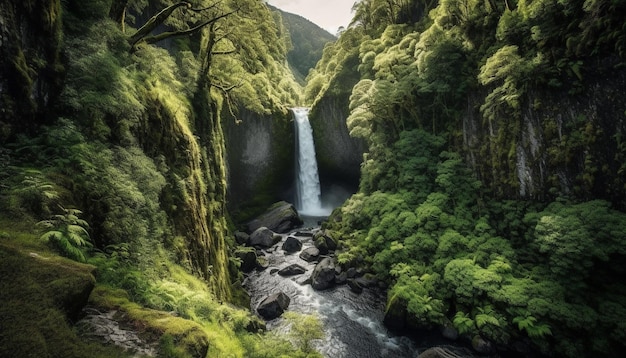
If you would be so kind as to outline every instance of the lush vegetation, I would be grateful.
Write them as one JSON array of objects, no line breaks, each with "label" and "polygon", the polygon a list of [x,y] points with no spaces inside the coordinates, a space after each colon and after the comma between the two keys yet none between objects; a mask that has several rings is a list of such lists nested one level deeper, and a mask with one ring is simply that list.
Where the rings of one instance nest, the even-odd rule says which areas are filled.
[{"label": "lush vegetation", "polygon": [[329,43],[333,42],[337,39],[325,30],[298,15],[285,12],[269,6],[279,14],[278,20],[285,25],[286,35],[289,36],[291,45],[287,54],[287,59],[296,78],[303,83],[310,70],[315,66],[322,56],[324,47]]},{"label": "lush vegetation", "polygon": [[[366,139],[370,148],[364,159],[359,191],[334,213],[328,225],[342,236],[347,248],[338,258],[345,265],[366,265],[380,278],[389,283],[388,308],[405,307],[413,324],[422,327],[453,326],[465,337],[481,336],[503,347],[525,341],[544,353],[570,357],[600,355],[616,356],[622,348],[626,306],[624,279],[626,208],[623,164],[624,104],[616,98],[623,92],[626,36],[619,12],[624,10],[624,2],[563,0],[507,1],[388,1],[366,0],[356,3],[353,23],[334,44],[326,48],[322,59],[308,77],[306,96],[312,104],[329,97],[349,97],[348,127],[352,135]],[[596,87],[607,88],[603,111],[589,111],[574,104],[565,115],[559,103],[589,103],[601,101],[593,91]]]},{"label": "lush vegetation", "polygon": [[[43,262],[55,262],[89,272],[79,277],[92,280],[95,266],[96,287],[89,301],[98,308],[120,310],[131,326],[143,328],[163,356],[301,357],[316,356],[308,341],[295,342],[262,332],[263,324],[249,312],[245,293],[240,289],[239,261],[230,253],[235,248],[226,208],[226,172],[222,120],[236,120],[239,107],[261,114],[286,113],[287,106],[298,103],[301,89],[286,65],[287,41],[269,9],[262,2],[200,0],[191,2],[132,0],[57,1],[27,1],[1,10],[3,17],[16,22],[7,36],[7,51],[14,51],[3,66],[22,68],[22,73],[2,93],[3,109],[0,124],[0,232],[2,245],[2,301],[7,304],[0,312],[3,322],[15,321],[14,325],[2,327],[2,347],[17,353],[29,351],[42,356],[122,356],[118,349],[81,343],[56,299],[58,288],[69,284],[62,276],[57,286],[46,285],[46,265],[38,269],[26,250]],[[92,264],[88,270],[62,260],[57,255]],[[33,296],[32,303],[18,310],[17,301]],[[313,337],[317,337],[318,321],[308,319]],[[58,269],[60,276],[74,274]]]}]

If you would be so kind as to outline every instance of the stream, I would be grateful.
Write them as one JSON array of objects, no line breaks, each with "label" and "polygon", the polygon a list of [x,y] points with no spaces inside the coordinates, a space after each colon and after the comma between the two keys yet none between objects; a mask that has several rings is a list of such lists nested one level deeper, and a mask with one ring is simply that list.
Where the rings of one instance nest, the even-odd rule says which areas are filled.
[{"label": "stream", "polygon": [[[315,349],[326,357],[332,358],[401,357],[417,357],[417,349],[412,341],[406,337],[395,336],[386,330],[382,323],[384,314],[385,294],[376,288],[365,288],[361,294],[353,293],[347,285],[338,286],[322,291],[316,291],[308,284],[300,284],[309,277],[315,267],[315,262],[309,263],[301,259],[298,252],[287,254],[281,249],[282,244],[289,235],[293,236],[303,243],[302,250],[314,246],[311,237],[302,234],[316,229],[283,234],[281,242],[262,253],[268,261],[269,267],[262,271],[252,271],[243,283],[251,296],[251,307],[255,313],[259,303],[267,296],[281,291],[291,298],[291,302],[287,310],[305,314],[315,314],[323,324],[325,339],[313,341]],[[277,269],[281,269],[292,264],[298,264],[307,269],[305,274],[288,277],[282,277],[276,273]],[[268,329],[279,329],[282,319],[278,318],[267,322]]]}]

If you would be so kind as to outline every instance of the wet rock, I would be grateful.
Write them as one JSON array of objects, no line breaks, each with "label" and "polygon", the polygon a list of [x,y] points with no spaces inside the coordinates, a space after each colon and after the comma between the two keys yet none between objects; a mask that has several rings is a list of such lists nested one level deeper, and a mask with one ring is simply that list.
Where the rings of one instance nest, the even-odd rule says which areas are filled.
[{"label": "wet rock", "polygon": [[302,274],[306,272],[305,268],[297,264],[292,264],[278,271],[278,274],[282,276],[292,276]]},{"label": "wet rock", "polygon": [[459,333],[457,329],[453,326],[452,322],[447,321],[445,325],[440,328],[440,331],[443,337],[450,340],[454,341],[458,339]]},{"label": "wet rock", "polygon": [[348,278],[353,278],[357,277],[357,272],[356,268],[352,267],[351,267],[347,269],[346,273]]},{"label": "wet rock", "polygon": [[404,330],[407,326],[407,304],[405,300],[394,296],[388,302],[383,321],[384,325],[388,328],[393,331],[399,332]]},{"label": "wet rock", "polygon": [[480,354],[484,354],[485,355],[490,354],[494,352],[494,347],[492,343],[479,335],[476,335],[472,340],[472,348],[477,352]]},{"label": "wet rock", "polygon": [[305,261],[310,262],[316,261],[319,258],[320,252],[316,247],[311,247],[304,250],[300,253],[299,257]]},{"label": "wet rock", "polygon": [[157,342],[150,342],[140,338],[139,332],[131,328],[133,326],[126,324],[130,327],[122,327],[120,323],[116,319],[116,317],[125,317],[116,310],[106,311],[97,309],[93,307],[86,307],[84,310],[84,317],[76,323],[76,330],[80,336],[86,338],[115,345],[122,348],[127,351],[139,355],[152,357],[157,355]]},{"label": "wet rock", "polygon": [[256,247],[267,248],[271,247],[280,241],[281,237],[279,235],[275,235],[273,231],[266,227],[260,227],[253,232],[250,236],[247,242],[248,246]]},{"label": "wet rock", "polygon": [[296,238],[292,236],[289,236],[285,241],[282,246],[282,249],[288,253],[293,253],[301,250],[302,248],[302,243]]},{"label": "wet rock", "polygon": [[282,292],[278,292],[267,297],[257,306],[257,311],[264,319],[269,320],[279,317],[288,307],[290,303],[290,299],[287,295]]},{"label": "wet rock", "polygon": [[341,285],[346,283],[347,281],[347,274],[346,272],[342,272],[338,274],[336,273],[335,280],[335,284],[337,285]]},{"label": "wet rock", "polygon": [[363,287],[357,280],[353,279],[348,279],[347,282],[347,284],[352,292],[358,294],[362,293],[363,291]]},{"label": "wet rock", "polygon": [[322,255],[328,254],[328,253],[337,249],[337,244],[335,240],[325,231],[317,231],[313,236],[313,240],[315,245],[320,251]]},{"label": "wet rock", "polygon": [[251,221],[247,225],[247,230],[249,233],[253,232],[262,227],[266,227],[275,232],[280,233],[285,233],[302,225],[303,221],[299,216],[293,205],[284,201],[282,201],[274,204],[268,208],[266,212],[257,218]]},{"label": "wet rock", "polygon": [[322,290],[326,289],[330,287],[334,284],[335,278],[335,261],[331,258],[324,258],[317,264],[311,276],[311,285],[314,289],[318,290]]},{"label": "wet rock", "polygon": [[300,277],[292,279],[295,282],[301,286],[307,285],[311,284],[312,281],[310,275],[309,277],[305,277],[301,276]]},{"label": "wet rock", "polygon": [[239,231],[238,231],[234,233],[234,237],[237,244],[241,245],[245,245],[247,242],[249,238],[249,236],[247,233]]},{"label": "wet rock", "polygon": [[241,260],[240,270],[245,273],[250,272],[256,267],[257,257],[256,251],[252,248],[240,247],[235,252],[235,256]]}]

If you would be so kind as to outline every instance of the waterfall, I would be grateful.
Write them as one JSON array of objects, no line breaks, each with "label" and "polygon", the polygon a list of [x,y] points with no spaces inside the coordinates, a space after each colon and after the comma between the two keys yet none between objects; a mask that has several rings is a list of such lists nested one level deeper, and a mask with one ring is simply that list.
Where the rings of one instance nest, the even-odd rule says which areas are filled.
[{"label": "waterfall", "polygon": [[320,184],[315,151],[312,129],[308,117],[309,108],[293,108],[296,137],[296,208],[300,214],[315,216],[328,216],[328,210],[322,209]]}]

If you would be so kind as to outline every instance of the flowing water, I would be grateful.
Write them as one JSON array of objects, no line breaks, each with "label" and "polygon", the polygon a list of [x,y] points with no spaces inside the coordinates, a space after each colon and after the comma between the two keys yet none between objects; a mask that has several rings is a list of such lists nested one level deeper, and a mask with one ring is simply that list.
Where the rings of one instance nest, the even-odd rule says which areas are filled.
[{"label": "flowing water", "polygon": [[296,134],[296,201],[295,206],[300,214],[316,216],[326,216],[330,213],[329,209],[323,208],[321,198],[321,191],[312,129],[308,117],[309,108],[298,107],[292,109],[294,116],[294,122]]},{"label": "flowing water", "polygon": [[[250,293],[252,300],[251,304],[253,311],[266,296],[282,291],[292,299],[288,310],[300,313],[317,315],[324,326],[325,338],[314,342],[315,348],[327,358],[340,358],[417,357],[417,351],[411,339],[395,336],[388,332],[382,324],[385,298],[384,293],[374,288],[367,288],[360,294],[353,293],[346,284],[322,291],[314,291],[309,283],[302,286],[301,282],[310,276],[315,266],[299,258],[299,253],[287,254],[280,248],[287,235],[283,235],[283,241],[264,253],[270,265],[267,269],[250,273],[243,285]],[[289,277],[282,277],[276,273],[276,269],[280,269],[295,263],[306,268],[307,272],[301,275]],[[313,246],[311,238],[306,236],[296,236],[303,244],[303,249]],[[279,329],[282,318],[278,318],[267,322],[268,329]]]},{"label": "flowing water", "polygon": [[[382,324],[384,313],[385,294],[376,288],[367,288],[360,294],[353,293],[346,284],[322,291],[314,291],[310,284],[301,284],[311,275],[316,263],[309,263],[299,258],[299,253],[286,254],[280,247],[289,234],[285,234],[280,243],[262,253],[268,261],[269,267],[262,271],[254,271],[248,275],[244,282],[244,286],[251,295],[251,305],[254,312],[260,302],[268,296],[281,291],[290,297],[291,301],[288,310],[306,314],[315,314],[323,324],[325,335],[324,339],[314,341],[314,347],[327,358],[342,358],[417,357],[417,351],[411,340],[405,337],[398,337],[389,333]],[[308,117],[309,108],[293,108],[296,135],[296,208],[308,227],[315,226],[316,222],[328,216],[332,208],[323,208],[312,130]],[[306,273],[290,277],[282,277],[275,272],[293,263],[306,268]],[[266,322],[269,329],[283,330],[282,317]],[[303,244],[303,249],[313,246],[312,237],[305,235],[296,236]]]}]

